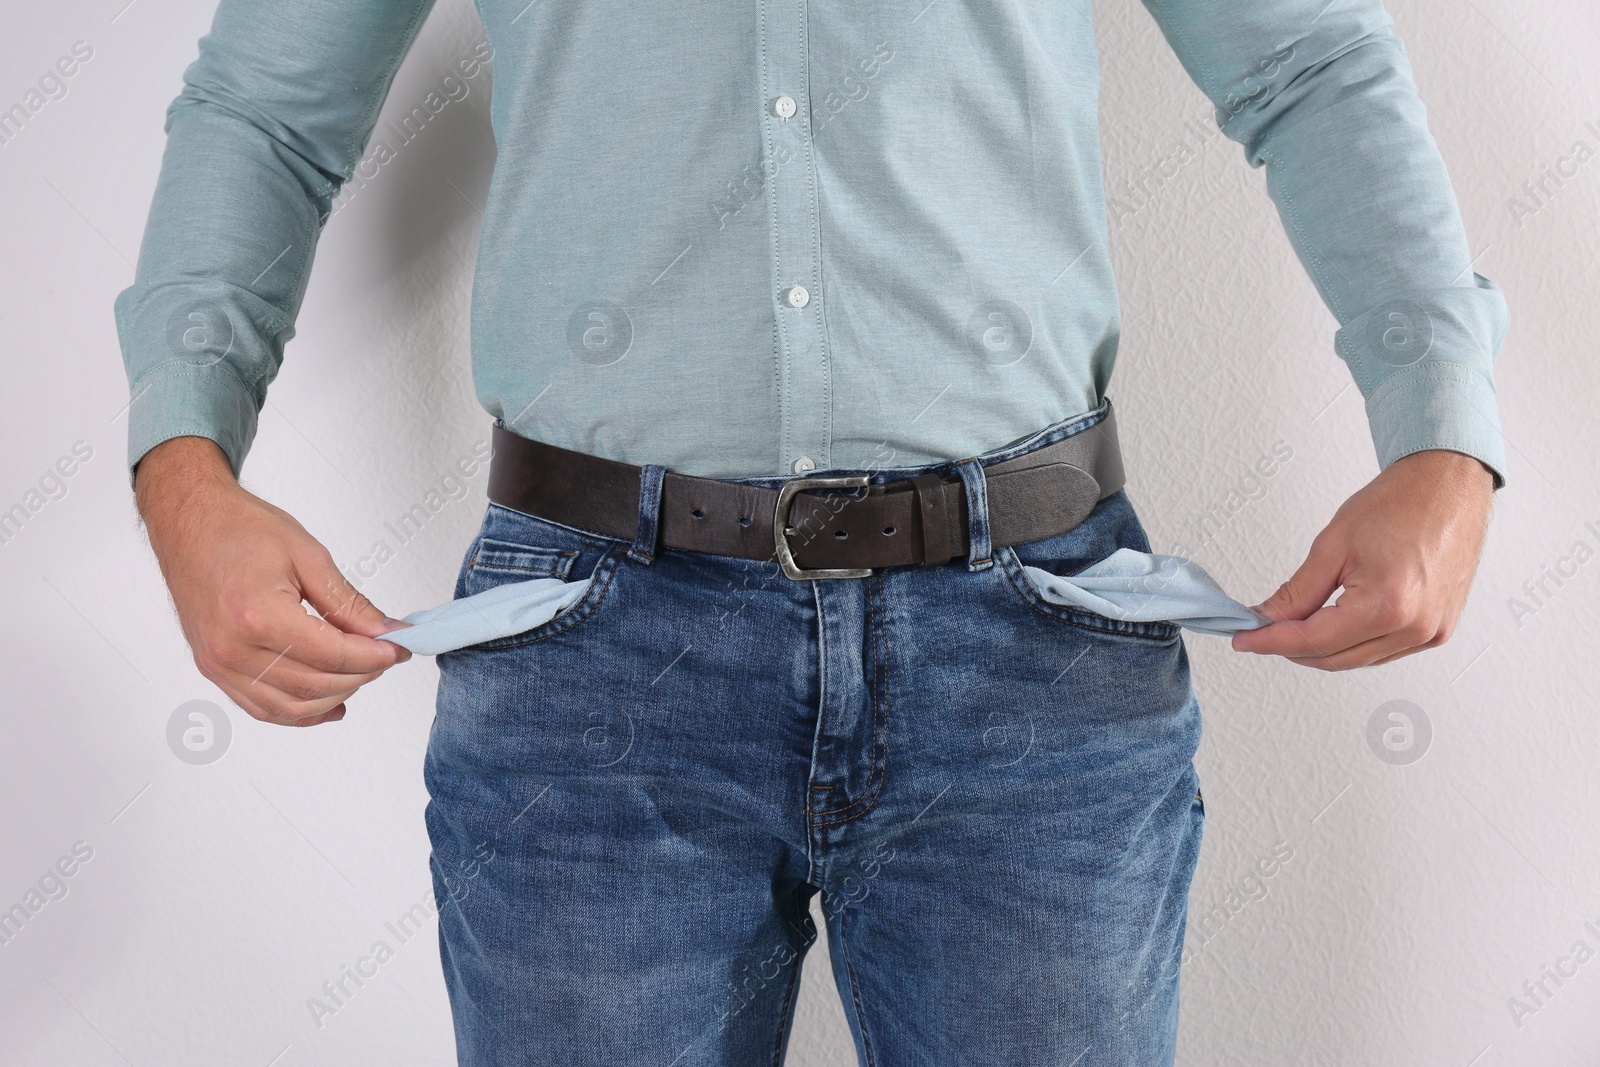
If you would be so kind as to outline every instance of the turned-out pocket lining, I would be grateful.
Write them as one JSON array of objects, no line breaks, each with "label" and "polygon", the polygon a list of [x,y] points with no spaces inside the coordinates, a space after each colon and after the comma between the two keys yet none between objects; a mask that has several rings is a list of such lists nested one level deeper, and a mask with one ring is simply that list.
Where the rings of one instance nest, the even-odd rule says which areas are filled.
[{"label": "turned-out pocket lining", "polygon": [[[591,573],[574,579],[589,578],[589,587],[577,601],[545,622],[525,631],[466,646],[458,651],[499,651],[530,645],[565,632],[582,623],[596,613],[615,586],[616,573],[625,547],[612,546],[600,554]],[[550,574],[534,575],[508,569],[494,568],[480,571],[487,577],[497,577],[501,580],[481,584],[469,582],[465,590],[469,596],[497,585],[543,577],[556,577]],[[564,564],[569,572],[578,552]]]},{"label": "turned-out pocket lining", "polygon": [[1079,608],[1054,603],[1046,599],[1025,572],[1023,562],[1013,548],[1008,546],[996,549],[995,558],[1008,586],[1019,600],[1033,610],[1063,624],[1084,630],[1121,636],[1157,643],[1166,643],[1177,640],[1181,633],[1181,626],[1175,622],[1159,621],[1135,621],[1116,619]]}]

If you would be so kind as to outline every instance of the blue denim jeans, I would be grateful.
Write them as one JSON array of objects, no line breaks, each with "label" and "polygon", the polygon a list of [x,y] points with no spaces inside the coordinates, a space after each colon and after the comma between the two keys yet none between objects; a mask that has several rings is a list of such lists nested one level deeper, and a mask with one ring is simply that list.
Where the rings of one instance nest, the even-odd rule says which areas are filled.
[{"label": "blue denim jeans", "polygon": [[[1121,621],[1045,602],[1020,571],[1025,563],[1069,575],[1120,548],[1151,549],[1126,490],[1105,497],[1081,526],[1051,539],[987,551],[980,479],[967,464],[968,502],[976,501],[974,553],[941,566],[888,568],[863,579],[790,581],[773,564],[676,550],[630,555],[630,545],[491,505],[459,573],[456,597],[539,575],[595,579],[579,603],[536,629],[441,655],[437,712],[424,765],[442,957],[462,1064],[729,1067],[783,1062],[803,959],[818,933],[808,908],[819,891],[834,975],[862,1064],[871,1067],[1169,1065],[1174,1053],[1186,901],[1205,818],[1193,759],[1202,725],[1178,625]],[[1024,451],[1093,425],[1081,417],[1027,442]],[[869,471],[888,479],[954,465]]]}]

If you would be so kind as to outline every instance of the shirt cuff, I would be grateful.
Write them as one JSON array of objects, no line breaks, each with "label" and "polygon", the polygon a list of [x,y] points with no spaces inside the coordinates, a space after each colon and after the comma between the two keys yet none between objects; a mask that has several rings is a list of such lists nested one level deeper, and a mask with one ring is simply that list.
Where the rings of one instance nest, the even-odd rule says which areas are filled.
[{"label": "shirt cuff", "polygon": [[1475,457],[1492,470],[1495,491],[1505,486],[1506,464],[1492,367],[1506,328],[1505,302],[1497,286],[1474,273],[1475,285],[1449,288],[1390,301],[1348,322],[1336,335],[1336,346],[1365,398],[1370,431],[1380,469],[1411,453],[1428,449],[1447,449]]},{"label": "shirt cuff", "polygon": [[128,459],[130,485],[134,480],[134,467],[148,451],[164,441],[181,436],[201,436],[216,442],[226,455],[236,479],[256,432],[259,408],[257,398],[226,363],[171,362],[158,365],[142,376],[130,389]]},{"label": "shirt cuff", "polygon": [[1411,373],[1393,375],[1367,402],[1366,409],[1380,470],[1408,454],[1429,449],[1446,449],[1470,455],[1487,465],[1493,474],[1495,491],[1505,486],[1505,458],[1494,389],[1477,374],[1458,365],[1443,363],[1423,365]]}]

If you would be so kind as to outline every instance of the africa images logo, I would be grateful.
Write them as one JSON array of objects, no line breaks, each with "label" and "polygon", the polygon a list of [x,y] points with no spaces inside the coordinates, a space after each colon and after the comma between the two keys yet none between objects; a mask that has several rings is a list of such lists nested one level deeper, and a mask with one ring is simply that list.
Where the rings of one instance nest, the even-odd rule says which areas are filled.
[{"label": "africa images logo", "polygon": [[1410,701],[1397,699],[1386,702],[1375,709],[1368,720],[1366,734],[1370,749],[1381,761],[1394,766],[1403,766],[1415,763],[1423,757],[1430,746],[1432,737],[1431,721],[1421,707]]},{"label": "africa images logo", "polygon": [[169,749],[182,761],[190,765],[201,766],[213,763],[222,758],[231,743],[231,724],[225,711],[212,701],[200,699],[186,702],[175,709],[167,722],[166,735]]}]

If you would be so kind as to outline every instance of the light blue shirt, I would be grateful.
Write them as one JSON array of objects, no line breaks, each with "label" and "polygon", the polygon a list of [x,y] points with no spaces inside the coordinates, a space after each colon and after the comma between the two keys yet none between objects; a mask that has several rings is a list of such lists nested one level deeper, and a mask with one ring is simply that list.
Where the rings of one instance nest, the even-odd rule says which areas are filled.
[{"label": "light blue shirt", "polygon": [[[624,461],[715,477],[926,463],[981,454],[1096,406],[1106,393],[1120,338],[1097,131],[1098,63],[1088,0],[478,0],[488,44],[440,83],[448,94],[493,54],[492,124],[499,152],[486,207],[473,294],[471,347],[477,395],[487,412],[526,436]],[[1335,345],[1364,397],[1379,466],[1421,449],[1448,448],[1480,458],[1505,482],[1492,369],[1508,320],[1501,291],[1474,271],[1458,210],[1401,45],[1379,0],[1145,0],[1168,40],[1251,165],[1262,166],[1291,241],[1339,325]],[[432,0],[223,0],[168,116],[167,148],[134,283],[116,299],[116,319],[131,386],[129,464],[161,440],[192,433],[214,439],[239,469],[305,292],[317,238],[340,185],[396,147],[406,120],[375,130],[380,106]],[[1259,360],[1301,357],[1258,350]]]}]

